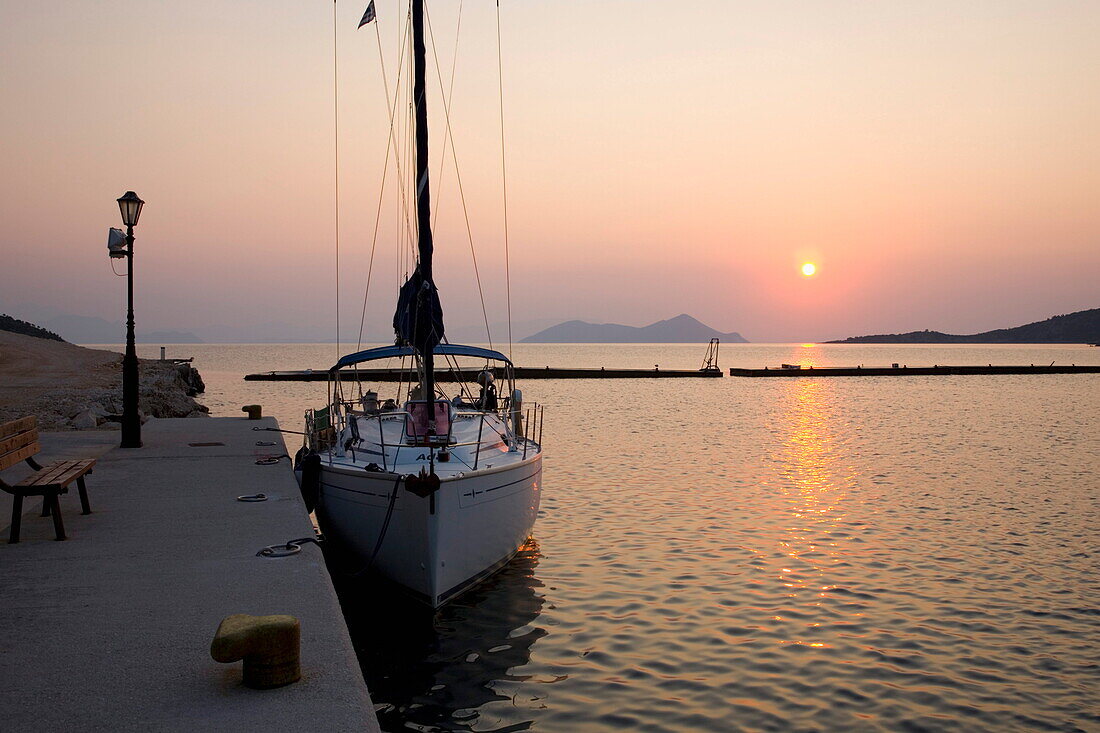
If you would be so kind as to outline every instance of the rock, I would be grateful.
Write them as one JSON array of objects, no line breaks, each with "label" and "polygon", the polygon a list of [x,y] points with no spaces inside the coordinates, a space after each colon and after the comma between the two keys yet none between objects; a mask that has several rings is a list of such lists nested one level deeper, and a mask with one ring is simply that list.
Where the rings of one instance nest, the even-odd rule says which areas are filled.
[{"label": "rock", "polygon": [[81,412],[71,419],[70,426],[76,429],[88,429],[97,427],[98,422],[94,414],[89,409]]},{"label": "rock", "polygon": [[[184,417],[196,411],[209,412],[208,408],[197,403],[191,396],[197,385],[203,385],[196,371],[186,364],[180,365],[167,362],[142,362],[140,401],[142,409],[155,418]],[[189,375],[185,380],[184,374]]]},{"label": "rock", "polygon": [[89,406],[87,411],[95,417],[97,426],[102,425],[106,422],[108,417],[111,413],[106,410],[101,404],[94,402]]},{"label": "rock", "polygon": [[176,366],[181,382],[185,385],[188,396],[192,397],[205,392],[205,385],[199,373],[189,364],[183,363]]},{"label": "rock", "polygon": [[[121,357],[104,352],[99,361],[90,365],[77,359],[75,368],[79,379],[66,371],[64,378],[50,382],[49,387],[13,398],[11,389],[6,390],[4,364],[0,360],[0,392],[5,396],[0,402],[0,423],[30,414],[37,415],[39,430],[55,430],[76,428],[87,429],[93,427],[91,419],[101,428],[118,429],[118,421],[123,411]],[[196,402],[191,396],[206,389],[200,375],[190,364],[140,360],[139,407],[146,417],[165,418],[196,416],[210,412],[209,408]],[[61,343],[64,348],[74,352],[77,357],[101,353]],[[42,339],[28,339],[36,343]]]}]

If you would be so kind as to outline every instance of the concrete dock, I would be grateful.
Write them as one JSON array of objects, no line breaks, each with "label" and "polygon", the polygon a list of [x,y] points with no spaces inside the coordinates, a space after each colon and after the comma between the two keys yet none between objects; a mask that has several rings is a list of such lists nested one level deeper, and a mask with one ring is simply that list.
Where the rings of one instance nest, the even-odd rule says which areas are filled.
[{"label": "concrete dock", "polygon": [[[0,583],[4,613],[0,613],[0,681],[3,685],[0,720],[4,729],[26,731],[85,730],[183,731],[204,730],[264,731],[302,729],[378,731],[378,724],[320,548],[307,543],[298,555],[276,559],[256,557],[261,548],[314,534],[286,458],[273,465],[256,465],[256,459],[287,452],[277,432],[252,432],[254,426],[275,427],[275,420],[251,421],[241,418],[150,420],[143,428],[144,448],[127,450],[107,447],[117,444],[118,434],[100,432],[45,434],[40,460],[101,455],[87,482],[93,514],[81,516],[75,490],[61,499],[68,541],[54,542],[51,520],[37,516],[41,501],[31,501],[23,517],[21,543],[6,544],[11,503],[1,504]],[[235,613],[294,615],[301,621],[302,680],[286,687],[260,691],[241,685],[241,664],[219,664],[209,656],[210,643],[221,619]],[[235,497],[263,492],[269,500],[246,504]],[[18,480],[19,468],[4,473],[5,479]],[[257,447],[257,441],[276,441],[275,447]]]}]

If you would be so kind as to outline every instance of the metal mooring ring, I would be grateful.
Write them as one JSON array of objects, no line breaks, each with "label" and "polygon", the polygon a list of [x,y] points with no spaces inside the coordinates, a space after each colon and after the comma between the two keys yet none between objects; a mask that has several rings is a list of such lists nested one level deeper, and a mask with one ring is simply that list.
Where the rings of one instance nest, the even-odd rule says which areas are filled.
[{"label": "metal mooring ring", "polygon": [[288,543],[283,545],[274,545],[266,547],[257,553],[258,556],[267,557],[285,557],[297,554],[301,551],[301,546],[293,543]]}]

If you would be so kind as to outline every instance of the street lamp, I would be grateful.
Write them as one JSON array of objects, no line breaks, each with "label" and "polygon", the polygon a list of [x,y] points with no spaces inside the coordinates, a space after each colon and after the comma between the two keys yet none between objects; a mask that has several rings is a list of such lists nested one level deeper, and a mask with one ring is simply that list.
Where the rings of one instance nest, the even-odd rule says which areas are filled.
[{"label": "street lamp", "polygon": [[133,229],[137,224],[144,202],[133,191],[129,191],[117,200],[123,221],[126,227],[126,256],[128,260],[127,285],[128,306],[127,321],[127,339],[126,350],[123,362],[123,411],[121,427],[121,448],[138,448],[142,446],[140,417],[138,413],[139,395],[139,373],[135,342],[135,325],[133,303],[133,260],[134,242]]}]

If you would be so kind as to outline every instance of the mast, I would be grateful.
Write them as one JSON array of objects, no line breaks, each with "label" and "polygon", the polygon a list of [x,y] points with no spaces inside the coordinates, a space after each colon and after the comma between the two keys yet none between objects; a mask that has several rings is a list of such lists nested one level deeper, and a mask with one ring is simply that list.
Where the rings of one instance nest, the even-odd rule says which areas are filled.
[{"label": "mast", "polygon": [[[423,281],[420,297],[432,297],[430,292],[434,287],[432,270],[433,240],[430,224],[430,207],[427,111],[425,92],[425,78],[426,52],[424,38],[424,21],[423,0],[412,0],[412,17],[413,39],[415,125],[416,143],[416,170],[417,192],[416,198],[419,268]],[[424,371],[424,397],[429,403],[429,425],[434,428],[434,408],[435,390],[433,345],[421,351]]]}]

